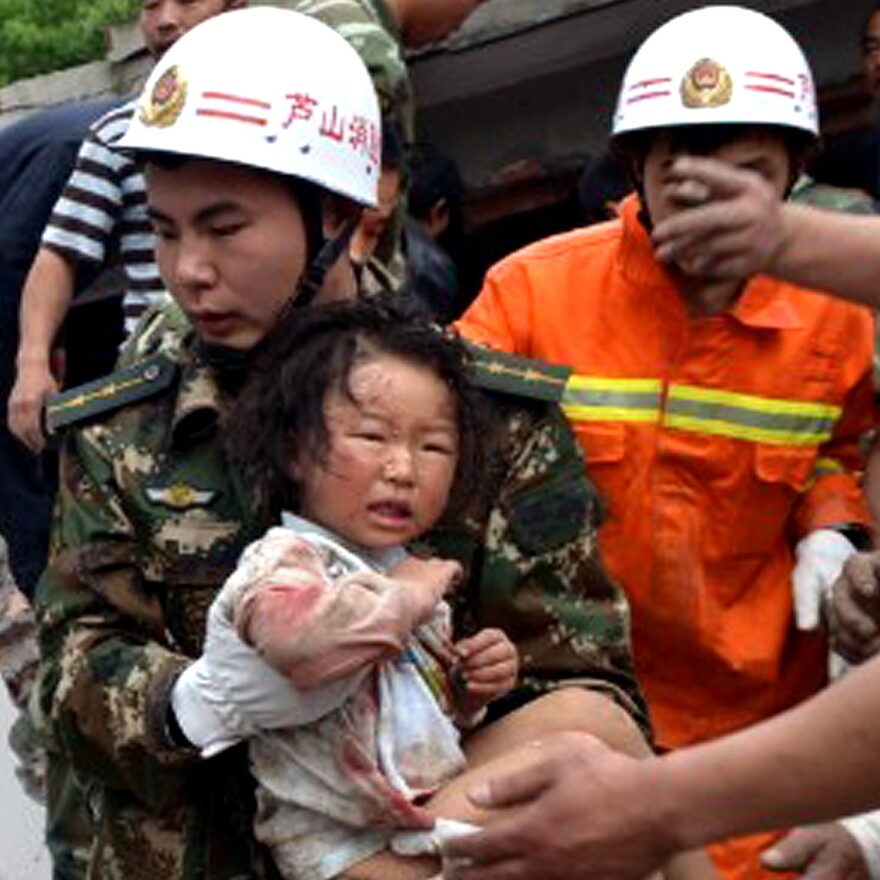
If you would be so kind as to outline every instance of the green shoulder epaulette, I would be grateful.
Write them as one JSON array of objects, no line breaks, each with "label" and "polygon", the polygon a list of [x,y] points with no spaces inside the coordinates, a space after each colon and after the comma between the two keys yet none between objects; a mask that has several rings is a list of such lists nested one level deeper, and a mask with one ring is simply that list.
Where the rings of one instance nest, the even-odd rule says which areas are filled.
[{"label": "green shoulder epaulette", "polygon": [[122,407],[145,399],[167,388],[173,380],[177,371],[177,365],[164,354],[159,354],[118,370],[104,377],[51,396],[47,400],[45,418],[47,432],[52,433],[59,429],[111,412]]},{"label": "green shoulder epaulette", "polygon": [[568,379],[572,371],[569,367],[550,364],[542,361],[524,358],[497,351],[491,348],[467,343],[473,359],[473,380],[479,388],[532,398],[556,403],[560,402]]}]

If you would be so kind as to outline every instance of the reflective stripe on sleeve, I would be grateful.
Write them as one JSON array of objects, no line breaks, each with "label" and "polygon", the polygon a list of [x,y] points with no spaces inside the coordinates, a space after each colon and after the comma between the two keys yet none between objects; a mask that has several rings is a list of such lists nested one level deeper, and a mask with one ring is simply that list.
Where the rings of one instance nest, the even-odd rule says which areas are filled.
[{"label": "reflective stripe on sleeve", "polygon": [[716,389],[679,385],[672,385],[670,390],[663,424],[685,431],[727,436],[733,438],[773,444],[814,446],[830,440],[835,425],[842,412],[841,407],[828,404],[761,397]]},{"label": "reflective stripe on sleeve", "polygon": [[824,403],[763,397],[718,389],[672,384],[664,403],[662,382],[658,379],[592,377],[573,375],[568,379],[562,401],[564,412],[574,423],[592,421],[653,422],[682,431],[729,437],[748,441],[782,445],[815,446],[828,441],[842,412],[842,407]]},{"label": "reflective stripe on sleeve", "polygon": [[563,410],[572,421],[604,420],[625,421],[655,421],[659,420],[662,385],[657,379],[620,379],[578,376],[571,376],[567,382],[562,401]]}]

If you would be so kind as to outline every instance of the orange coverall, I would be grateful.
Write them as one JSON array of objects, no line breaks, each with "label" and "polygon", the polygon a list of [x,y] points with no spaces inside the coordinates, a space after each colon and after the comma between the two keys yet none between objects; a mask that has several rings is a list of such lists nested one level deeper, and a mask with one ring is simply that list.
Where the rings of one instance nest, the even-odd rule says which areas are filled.
[{"label": "orange coverall", "polygon": [[[649,237],[638,218],[639,202],[632,196],[623,204],[621,220],[564,234],[527,247],[491,268],[479,297],[458,324],[464,336],[503,350],[574,367],[563,401],[608,509],[599,539],[609,568],[621,583],[631,603],[637,674],[646,693],[660,747],[671,748],[708,739],[759,721],[806,698],[825,684],[827,648],[823,637],[794,629],[791,584],[794,544],[808,532],[826,526],[869,522],[860,487],[860,439],[873,425],[873,317],[866,309],[763,277],[752,278],[732,308],[713,316],[691,317],[671,277],[654,258]],[[754,851],[768,844],[766,836],[759,842],[734,841],[716,861],[728,877],[761,877]]]}]

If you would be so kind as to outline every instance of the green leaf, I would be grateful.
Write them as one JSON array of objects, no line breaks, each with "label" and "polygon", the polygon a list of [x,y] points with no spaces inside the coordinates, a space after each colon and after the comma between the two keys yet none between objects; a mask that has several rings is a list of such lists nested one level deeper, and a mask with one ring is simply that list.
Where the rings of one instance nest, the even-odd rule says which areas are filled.
[{"label": "green leaf", "polygon": [[0,86],[21,79],[51,72],[102,58],[105,52],[105,30],[107,25],[134,20],[140,8],[140,0],[16,0],[0,0]]}]

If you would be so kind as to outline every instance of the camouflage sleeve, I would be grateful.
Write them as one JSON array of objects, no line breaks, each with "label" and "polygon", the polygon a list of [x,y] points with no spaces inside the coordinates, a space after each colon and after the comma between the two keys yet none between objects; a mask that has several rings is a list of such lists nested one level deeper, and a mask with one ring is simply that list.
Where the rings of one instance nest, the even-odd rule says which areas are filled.
[{"label": "camouflage sleeve", "polygon": [[865,215],[877,213],[877,206],[871,196],[859,189],[839,187],[820,183],[806,174],[801,174],[789,195],[789,200],[796,203],[805,204],[829,210],[858,215]]},{"label": "camouflage sleeve", "polygon": [[383,0],[302,0],[293,7],[299,12],[313,16],[337,30],[356,50],[369,70],[378,95],[383,115],[390,115],[398,124],[406,140],[411,141],[413,137],[414,103],[411,86],[397,31],[397,26],[392,14]]},{"label": "camouflage sleeve", "polygon": [[155,305],[143,312],[131,333],[122,346],[117,361],[117,369],[131,366],[162,351],[169,350],[177,350],[186,336],[192,333],[192,328],[185,314],[177,303],[169,294],[165,293]]},{"label": "camouflage sleeve", "polygon": [[466,561],[469,588],[456,596],[456,621],[465,632],[491,625],[503,628],[520,651],[522,678],[513,702],[521,702],[550,689],[573,684],[609,692],[648,733],[647,709],[634,677],[629,628],[629,608],[622,591],[603,568],[596,537],[600,514],[598,494],[587,478],[582,455],[565,418],[558,406],[496,396],[500,452],[487,482],[483,510],[469,512],[468,528],[442,526],[431,541],[434,552]]},{"label": "camouflage sleeve", "polygon": [[175,747],[167,736],[165,713],[172,684],[188,659],[174,650],[167,635],[159,597],[145,588],[142,576],[143,553],[114,482],[111,452],[103,446],[103,428],[98,426],[68,435],[62,455],[61,477],[50,563],[37,588],[36,606],[41,626],[41,709],[50,722],[53,735],[76,769],[113,787],[129,788],[146,803],[157,805],[178,794],[185,775],[179,772],[180,765],[198,760],[194,750]]}]

